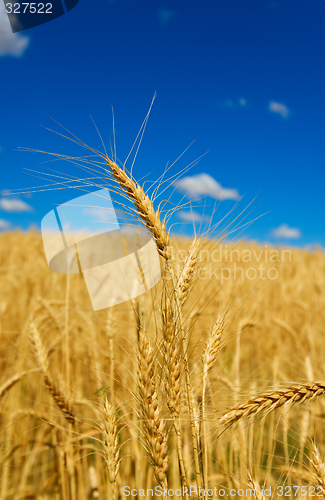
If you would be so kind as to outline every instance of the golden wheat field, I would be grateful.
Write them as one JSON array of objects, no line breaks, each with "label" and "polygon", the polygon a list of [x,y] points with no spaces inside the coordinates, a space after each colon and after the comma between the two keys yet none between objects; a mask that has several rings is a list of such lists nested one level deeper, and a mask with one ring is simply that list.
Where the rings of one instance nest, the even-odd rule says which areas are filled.
[{"label": "golden wheat field", "polygon": [[[49,270],[45,259],[41,235],[33,231],[5,233],[0,237],[1,431],[1,499],[56,499],[123,498],[133,493],[133,498],[162,498],[166,487],[168,498],[177,498],[192,487],[190,497],[198,497],[197,480],[211,498],[227,497],[232,489],[237,490],[235,497],[250,496],[248,489],[255,488],[257,498],[263,498],[262,488],[272,488],[272,497],[277,495],[276,487],[297,487],[294,491],[318,495],[317,486],[324,486],[324,400],[325,383],[313,383],[325,379],[322,360],[325,348],[323,328],[325,305],[324,285],[325,257],[322,251],[286,250],[267,248],[244,242],[220,246],[215,242],[201,241],[199,260],[194,259],[195,246],[185,240],[175,240],[171,247],[179,257],[175,273],[180,277],[177,282],[166,281],[134,301],[93,312],[82,275],[57,274]],[[245,278],[247,269],[258,269],[262,263],[265,270],[276,269],[279,277],[250,279]],[[233,275],[221,282],[221,269],[232,269],[235,263],[244,270],[244,280]],[[314,402],[292,403],[313,397]]]},{"label": "golden wheat field", "polygon": [[82,274],[60,274],[50,270],[45,257],[41,234],[35,231],[3,233],[0,238],[0,321],[1,355],[0,500],[45,499],[69,500],[141,498],[207,498],[212,499],[235,498],[322,497],[325,486],[325,447],[324,430],[325,376],[322,360],[325,353],[324,331],[325,299],[325,256],[323,251],[263,246],[245,240],[229,242],[225,238],[213,239],[208,232],[191,239],[172,237],[153,201],[127,171],[105,156],[113,180],[132,203],[138,218],[150,234],[159,253],[162,276],[158,284],[136,298],[109,308],[94,312]]}]

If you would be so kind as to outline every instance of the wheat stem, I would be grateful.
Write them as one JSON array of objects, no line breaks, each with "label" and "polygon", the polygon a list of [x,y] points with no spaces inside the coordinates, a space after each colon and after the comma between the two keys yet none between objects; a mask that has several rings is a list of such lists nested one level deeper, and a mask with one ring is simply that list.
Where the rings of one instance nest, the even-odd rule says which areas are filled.
[{"label": "wheat stem", "polygon": [[70,286],[70,275],[68,271],[66,278],[66,284],[65,307],[65,362],[67,390],[70,392],[70,357],[69,334],[69,308]]},{"label": "wheat stem", "polygon": [[114,331],[112,319],[113,313],[111,307],[108,311],[107,315],[106,324],[106,330],[109,341],[109,346],[110,368],[110,394],[111,396],[110,399],[112,403],[114,400],[114,372],[115,368],[114,347]]},{"label": "wheat stem", "polygon": [[[170,268],[170,273],[173,285],[174,294],[175,300],[176,310],[179,322],[179,331],[181,338],[182,352],[185,371],[187,400],[189,413],[191,431],[193,451],[195,465],[196,483],[198,491],[199,493],[201,490],[201,476],[199,460],[198,447],[198,441],[195,426],[194,413],[193,406],[191,398],[192,390],[190,376],[189,365],[188,361],[186,339],[186,334],[182,318],[181,305],[178,290],[176,283],[175,276],[172,268]],[[198,497],[201,498],[201,495]]]}]

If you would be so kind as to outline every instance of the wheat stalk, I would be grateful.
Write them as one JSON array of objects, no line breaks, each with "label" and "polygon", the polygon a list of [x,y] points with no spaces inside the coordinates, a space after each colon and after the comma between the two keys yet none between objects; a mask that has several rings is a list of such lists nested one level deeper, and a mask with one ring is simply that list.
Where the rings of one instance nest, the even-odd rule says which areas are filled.
[{"label": "wheat stalk", "polygon": [[99,497],[98,480],[96,470],[92,465],[89,468],[89,477],[91,489],[89,496],[89,498],[94,499],[98,499]]},{"label": "wheat stalk", "polygon": [[[195,467],[196,483],[198,491],[201,492],[201,477],[198,448],[198,442],[195,419],[192,394],[193,393],[192,388],[187,349],[187,332],[184,327],[184,323],[182,317],[182,306],[173,268],[169,267],[170,274],[173,287],[173,294],[175,302],[175,314],[178,320],[178,334],[181,340],[183,364],[185,373],[186,389],[187,401],[191,431],[192,443]],[[202,495],[199,495],[199,499],[201,499]]]},{"label": "wheat stalk", "polygon": [[[182,347],[186,378],[186,386],[189,412],[192,434],[193,450],[195,462],[196,476],[196,482],[199,489],[201,485],[201,479],[198,454],[197,438],[195,428],[193,409],[191,401],[191,386],[187,355],[185,343],[185,333],[182,326],[181,308],[182,306],[179,295],[180,288],[177,287],[177,283],[174,274],[174,272],[170,265],[171,260],[170,243],[164,222],[161,221],[159,212],[154,210],[152,201],[146,194],[141,186],[137,183],[122,169],[113,161],[106,157],[107,163],[111,171],[113,176],[125,192],[133,202],[140,218],[154,238],[159,253],[164,259],[170,271],[176,302],[176,310],[179,322],[181,323],[180,333],[182,340]],[[184,278],[182,281],[183,285],[184,299],[188,286]],[[188,272],[191,270],[191,266],[189,266]]]},{"label": "wheat stalk", "polygon": [[219,419],[220,424],[225,424],[229,426],[241,419],[250,416],[255,415],[265,410],[268,413],[286,404],[291,405],[302,403],[305,401],[314,399],[325,393],[325,382],[316,382],[297,385],[293,385],[287,388],[281,388],[271,392],[265,393],[250,399],[246,402],[231,409]]},{"label": "wheat stalk", "polygon": [[[197,434],[196,436],[193,407],[191,401],[191,385],[189,368],[185,342],[186,338],[183,326],[181,311],[182,305],[179,294],[182,288],[178,288],[173,269],[170,265],[171,261],[171,256],[169,236],[166,231],[165,223],[161,221],[159,211],[154,210],[152,201],[146,194],[141,186],[135,181],[122,169],[117,164],[107,157],[105,158],[114,178],[133,202],[137,210],[139,216],[155,240],[159,254],[163,257],[170,272],[176,303],[176,312],[181,326],[180,333],[182,340],[182,348],[186,379],[186,388],[191,429],[192,435],[193,451],[195,463],[196,481],[198,489],[201,487],[201,476],[199,464]],[[184,275],[182,282],[184,302],[188,288],[187,280]],[[188,279],[191,273],[191,266],[189,266],[188,273]],[[190,259],[193,265],[196,261]]]},{"label": "wheat stalk", "polygon": [[181,350],[181,340],[177,330],[177,324],[169,298],[165,296],[165,302],[162,309],[164,366],[165,370],[165,384],[167,405],[173,418],[173,425],[177,440],[177,452],[182,486],[188,487],[183,455],[183,447],[181,433],[180,410],[181,388],[182,359]]},{"label": "wheat stalk", "polygon": [[113,313],[111,307],[108,311],[106,321],[106,333],[108,338],[109,344],[110,369],[110,399],[112,403],[114,400],[114,374],[115,366],[114,343],[114,332]]}]

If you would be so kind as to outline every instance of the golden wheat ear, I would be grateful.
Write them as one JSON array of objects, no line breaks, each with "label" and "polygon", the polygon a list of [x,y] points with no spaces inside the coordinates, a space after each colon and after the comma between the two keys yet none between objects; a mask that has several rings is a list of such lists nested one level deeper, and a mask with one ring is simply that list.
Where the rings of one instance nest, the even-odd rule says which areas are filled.
[{"label": "golden wheat ear", "polygon": [[189,250],[185,264],[178,281],[177,285],[177,289],[179,296],[179,300],[182,308],[187,299],[194,284],[197,273],[197,270],[199,266],[199,252],[201,245],[200,239],[196,237],[193,241]]},{"label": "golden wheat ear", "polygon": [[283,388],[262,394],[249,400],[243,404],[234,407],[222,416],[219,420],[220,423],[230,426],[241,419],[250,416],[256,415],[263,411],[269,413],[282,406],[287,405],[293,405],[298,404],[315,399],[324,394],[325,390],[325,382],[318,382],[290,386],[287,388]]},{"label": "golden wheat ear", "polygon": [[315,443],[313,443],[312,457],[311,462],[314,468],[315,472],[316,481],[318,485],[322,488],[322,492],[325,492],[325,464],[321,457],[318,449]]},{"label": "golden wheat ear", "polygon": [[68,401],[59,390],[57,386],[53,382],[49,373],[48,368],[48,353],[43,343],[39,332],[34,322],[30,322],[30,338],[31,342],[36,358],[44,379],[45,386],[55,403],[65,418],[69,423],[74,424],[75,420]]},{"label": "golden wheat ear", "polygon": [[138,386],[141,414],[143,421],[145,432],[145,439],[146,443],[154,469],[154,472],[158,483],[164,487],[167,478],[168,462],[167,437],[165,427],[165,423],[161,416],[160,403],[156,387],[155,358],[154,350],[147,339],[144,332],[141,327],[138,333],[139,337],[138,342]]},{"label": "golden wheat ear", "polygon": [[206,347],[203,356],[203,371],[206,376],[211,369],[212,369],[216,362],[218,353],[220,351],[224,328],[225,323],[224,316],[220,316],[215,322],[212,327]]},{"label": "golden wheat ear", "polygon": [[202,427],[200,442],[203,447],[203,456],[204,484],[205,488],[208,488],[208,441],[207,436],[206,413],[206,392],[208,380],[208,374],[212,369],[216,362],[218,354],[220,350],[224,329],[224,316],[220,316],[212,326],[205,350],[202,357],[203,365],[202,390],[201,401],[201,429]]},{"label": "golden wheat ear", "polygon": [[248,481],[249,486],[254,490],[254,495],[257,500],[265,500],[262,490],[259,484],[253,477],[250,471],[247,471]]},{"label": "golden wheat ear", "polygon": [[4,383],[0,388],[0,399],[17,383],[26,375],[30,373],[40,372],[39,371],[41,370],[36,368],[37,369],[33,369],[20,372],[13,376]]},{"label": "golden wheat ear", "polygon": [[156,243],[159,254],[167,261],[169,261],[171,257],[170,248],[170,242],[165,223],[161,219],[159,211],[154,210],[152,199],[146,194],[144,190],[132,177],[128,175],[126,171],[120,167],[113,161],[107,157],[105,159],[114,178],[121,187],[125,193],[132,201],[140,218],[154,239]]},{"label": "golden wheat ear", "polygon": [[116,481],[119,469],[120,460],[119,458],[120,448],[119,450],[118,440],[116,420],[115,409],[114,405],[105,398],[102,408],[102,421],[100,425],[104,438],[103,442],[105,461],[108,474],[108,478],[113,490],[112,493],[114,499],[116,496]]}]

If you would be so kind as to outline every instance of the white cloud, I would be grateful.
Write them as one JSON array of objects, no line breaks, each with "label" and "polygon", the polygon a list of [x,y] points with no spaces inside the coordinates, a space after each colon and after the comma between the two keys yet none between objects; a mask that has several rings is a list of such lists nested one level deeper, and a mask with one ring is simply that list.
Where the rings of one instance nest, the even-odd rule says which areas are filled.
[{"label": "white cloud", "polygon": [[238,109],[238,107],[243,107],[247,106],[247,100],[243,97],[236,100],[231,99],[227,99],[222,102],[222,105],[226,107],[234,109]]},{"label": "white cloud", "polygon": [[167,25],[175,15],[175,13],[174,11],[169,9],[162,8],[158,10],[157,13],[158,18],[161,25]]},{"label": "white cloud", "polygon": [[1,0],[0,5],[0,56],[10,56],[19,57],[23,54],[29,43],[29,37],[17,33],[13,33],[11,27],[8,16],[5,9],[4,3]]},{"label": "white cloud", "polygon": [[0,219],[0,230],[4,230],[8,228],[9,228],[10,224],[9,222],[3,219]]},{"label": "white cloud", "polygon": [[218,200],[224,200],[228,199],[233,200],[237,200],[241,197],[236,189],[230,189],[224,188],[212,177],[209,174],[204,173],[196,175],[184,177],[175,182],[175,185],[178,190],[186,194],[191,199],[201,196],[209,196]]},{"label": "white cloud", "polygon": [[0,200],[0,208],[5,211],[10,212],[28,212],[33,210],[32,207],[22,200],[21,200],[17,198],[3,198],[1,199]]},{"label": "white cloud", "polygon": [[290,239],[297,239],[301,237],[301,231],[297,228],[290,228],[287,224],[283,223],[283,224],[273,230],[273,236],[277,238]]},{"label": "white cloud", "polygon": [[181,219],[185,221],[194,222],[206,222],[210,220],[210,219],[207,215],[203,215],[198,212],[194,210],[179,210],[181,211],[177,212],[177,216]]},{"label": "white cloud", "polygon": [[272,112],[279,114],[284,118],[287,118],[290,112],[289,108],[285,105],[285,104],[273,101],[272,100],[269,104],[269,110]]},{"label": "white cloud", "polygon": [[84,215],[90,215],[97,218],[97,220],[105,222],[116,220],[116,213],[114,209],[108,210],[110,209],[98,208],[86,208],[82,211]]}]

